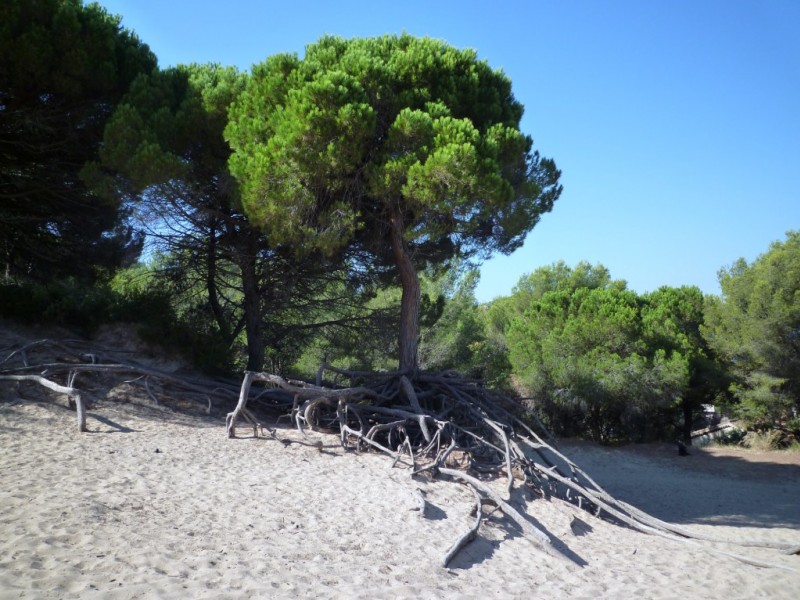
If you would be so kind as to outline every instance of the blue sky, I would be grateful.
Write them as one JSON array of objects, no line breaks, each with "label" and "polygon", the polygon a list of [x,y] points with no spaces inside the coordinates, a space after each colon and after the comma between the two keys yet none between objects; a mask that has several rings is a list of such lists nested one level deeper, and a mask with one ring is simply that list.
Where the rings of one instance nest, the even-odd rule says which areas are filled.
[{"label": "blue sky", "polygon": [[118,14],[158,56],[161,67],[190,62],[216,62],[246,70],[275,52],[298,52],[325,34],[353,37],[405,32],[442,39],[455,46],[475,48],[481,58],[510,75],[515,95],[527,108],[521,125],[543,156],[554,158],[562,171],[563,195],[513,255],[495,257],[483,265],[477,295],[481,302],[509,293],[522,275],[561,259],[571,266],[582,260],[606,265],[614,278],[627,280],[630,288],[642,293],[664,286],[696,285],[705,293],[718,294],[717,271],[741,257],[751,261],[800,224],[800,1],[794,0],[674,0],[536,1],[406,0],[401,2],[321,1],[274,2],[251,0],[100,0],[109,12]]}]

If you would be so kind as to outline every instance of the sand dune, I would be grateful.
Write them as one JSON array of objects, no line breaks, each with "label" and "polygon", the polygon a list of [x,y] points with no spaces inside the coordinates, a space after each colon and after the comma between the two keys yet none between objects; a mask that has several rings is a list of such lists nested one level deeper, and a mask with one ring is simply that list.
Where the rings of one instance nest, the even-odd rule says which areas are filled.
[{"label": "sand dune", "polygon": [[[343,453],[334,437],[315,434],[324,444],[323,452],[305,444],[293,430],[279,430],[279,437],[296,443],[285,444],[276,439],[226,438],[222,420],[181,415],[159,407],[108,402],[90,410],[88,434],[76,434],[73,414],[55,401],[22,399],[6,389],[0,400],[0,598],[18,598],[478,598],[797,598],[800,572],[752,567],[704,550],[630,531],[555,501],[518,502],[573,560],[566,564],[547,557],[500,515],[491,516],[476,539],[445,569],[439,565],[448,548],[471,524],[472,493],[454,482],[413,480],[406,469],[391,468],[391,461],[379,455]],[[769,465],[699,453],[682,459],[663,448],[613,450],[586,444],[565,444],[564,449],[612,492],[651,513],[720,536],[748,536],[800,544],[800,465]],[[718,545],[719,549],[741,552],[800,571],[800,556]],[[416,490],[424,492],[429,508],[424,519],[417,508]]]}]

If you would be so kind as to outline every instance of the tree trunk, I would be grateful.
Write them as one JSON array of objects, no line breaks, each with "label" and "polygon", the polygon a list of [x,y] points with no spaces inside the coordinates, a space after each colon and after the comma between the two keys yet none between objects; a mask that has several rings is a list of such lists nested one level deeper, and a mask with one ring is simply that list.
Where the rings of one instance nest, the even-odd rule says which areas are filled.
[{"label": "tree trunk", "polygon": [[219,299],[219,293],[217,285],[217,263],[218,259],[217,230],[216,222],[212,219],[209,225],[209,234],[206,262],[206,283],[209,302],[212,311],[223,338],[227,344],[232,344],[234,336]]},{"label": "tree trunk", "polygon": [[682,406],[683,417],[682,432],[682,440],[687,445],[692,445],[692,440],[691,435],[692,431],[693,415],[692,404],[684,399]]},{"label": "tree trunk", "polygon": [[399,274],[402,287],[401,309],[399,335],[399,370],[415,375],[418,369],[418,355],[419,321],[421,298],[420,282],[406,243],[403,237],[404,225],[399,209],[395,207],[392,212],[390,223],[390,230],[391,244],[394,258]]},{"label": "tree trunk", "polygon": [[244,248],[240,249],[239,261],[240,265],[244,298],[245,327],[248,357],[247,370],[259,372],[263,369],[265,351],[262,336],[262,315],[256,264],[256,244],[252,243],[252,234],[247,234],[248,240]]}]

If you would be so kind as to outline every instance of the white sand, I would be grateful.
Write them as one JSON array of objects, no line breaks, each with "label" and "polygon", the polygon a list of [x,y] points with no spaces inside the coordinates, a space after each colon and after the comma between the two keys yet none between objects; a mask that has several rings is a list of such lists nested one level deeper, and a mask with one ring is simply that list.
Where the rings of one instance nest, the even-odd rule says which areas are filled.
[{"label": "white sand", "polygon": [[[324,437],[325,450],[268,439],[226,439],[222,422],[191,419],[160,410],[109,404],[90,412],[90,434],[77,434],[73,414],[56,403],[8,398],[0,400],[0,598],[333,598],[337,597],[390,598],[536,597],[551,598],[797,598],[800,573],[752,567],[684,545],[630,531],[579,512],[588,527],[577,536],[570,527],[573,509],[560,503],[538,500],[528,503],[528,511],[576,561],[567,565],[546,557],[502,518],[491,519],[478,538],[445,570],[439,564],[448,547],[470,525],[471,493],[457,484],[413,480],[383,456],[343,454],[333,437]],[[566,445],[567,451],[617,494],[655,513],[721,536],[745,536],[800,542],[800,467],[785,464],[786,478],[719,476],[685,467],[671,456],[652,456],[585,445]],[[783,556],[772,551],[718,546],[800,569],[800,556]],[[416,489],[424,490],[431,507],[425,520],[414,510]],[[297,439],[295,432],[283,430],[280,437]]]},{"label": "white sand", "polygon": [[[335,436],[311,434],[324,443],[324,452],[303,443],[295,430],[279,430],[279,437],[295,442],[247,438],[253,430],[239,429],[240,438],[227,439],[223,420],[185,415],[155,405],[140,391],[121,385],[106,396],[95,390],[87,424],[91,432],[78,434],[74,413],[64,408],[65,400],[31,384],[16,386],[0,381],[0,598],[148,598],[622,598],[797,599],[800,595],[800,556],[725,545],[712,546],[795,569],[759,569],[694,547],[624,529],[557,501],[512,499],[573,560],[566,564],[544,554],[500,514],[490,517],[475,540],[445,570],[440,563],[450,546],[472,523],[473,493],[457,483],[411,479],[407,468],[391,468],[391,460],[381,455],[343,453]],[[613,494],[655,515],[722,538],[746,537],[800,544],[800,460],[793,458],[773,465],[776,456],[697,451],[683,459],[668,445],[610,449],[566,442],[561,448]],[[420,516],[415,495],[421,489],[429,504],[426,519]],[[24,339],[7,327],[0,327],[17,347]]]}]

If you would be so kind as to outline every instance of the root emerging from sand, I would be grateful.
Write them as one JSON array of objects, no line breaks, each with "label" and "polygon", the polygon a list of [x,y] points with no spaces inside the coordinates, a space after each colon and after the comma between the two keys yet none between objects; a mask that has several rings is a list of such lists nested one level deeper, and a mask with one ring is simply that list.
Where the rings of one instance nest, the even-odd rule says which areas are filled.
[{"label": "root emerging from sand", "polygon": [[[267,384],[256,397],[261,402],[291,409],[291,418],[304,438],[308,429],[337,431],[343,448],[354,451],[377,449],[410,467],[416,476],[446,477],[468,485],[476,496],[476,522],[452,546],[443,559],[445,567],[477,534],[483,517],[481,504],[491,502],[520,528],[526,537],[549,555],[569,561],[565,553],[556,547],[548,535],[524,517],[511,505],[527,496],[554,497],[648,534],[692,544],[702,541],[766,547],[789,553],[795,546],[748,540],[723,540],[701,535],[658,519],[614,498],[558,449],[554,439],[534,413],[514,399],[491,390],[451,372],[436,374],[421,373],[412,379],[402,373],[383,374],[347,371],[323,365],[317,376],[316,384],[287,380],[272,374],[251,372],[245,374],[236,408],[226,416],[227,435],[233,439],[238,418],[247,419],[256,438],[264,428],[246,408],[255,381]],[[709,547],[709,551],[730,557],[755,566],[785,568]],[[348,387],[322,386],[324,372],[348,380]],[[505,477],[505,494],[498,494],[484,480]]]}]

